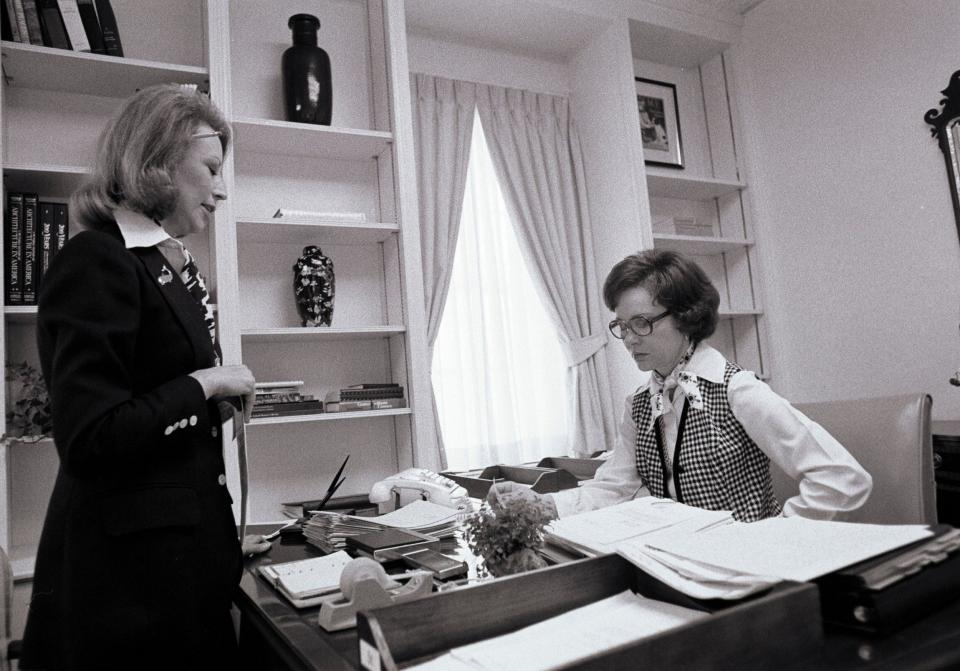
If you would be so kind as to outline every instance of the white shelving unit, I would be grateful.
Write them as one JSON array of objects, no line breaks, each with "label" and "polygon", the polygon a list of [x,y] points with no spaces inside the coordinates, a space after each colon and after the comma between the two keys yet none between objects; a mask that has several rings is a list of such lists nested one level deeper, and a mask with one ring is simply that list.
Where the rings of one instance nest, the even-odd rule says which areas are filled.
[{"label": "white shelving unit", "polygon": [[[721,321],[710,342],[730,359],[768,379],[762,303],[754,258],[755,244],[747,194],[746,169],[737,150],[737,112],[731,85],[734,76],[724,50],[730,46],[685,34],[687,49],[661,50],[665,33],[663,27],[636,19],[629,22],[634,75],[676,85],[684,168],[644,166],[651,225],[650,238],[655,248],[677,251],[697,258],[721,293]],[[710,227],[711,236],[690,236],[658,231],[658,222],[674,217],[691,218]],[[671,44],[685,43],[673,36]]]},{"label": "white shelving unit", "polygon": [[[208,235],[187,242],[205,273],[216,305],[225,362],[245,362],[260,380],[303,379],[305,392],[322,398],[330,391],[356,383],[392,381],[405,386],[408,408],[256,419],[247,434],[252,522],[278,519],[282,500],[316,497],[347,453],[352,455],[343,494],[366,492],[374,481],[414,464],[416,448],[434,442],[426,350],[403,8],[397,0],[305,0],[282,13],[268,0],[169,0],[114,0],[126,55],[122,59],[3,41],[4,82],[0,96],[4,190],[37,192],[45,200],[66,201],[88,173],[100,130],[121,101],[137,89],[161,82],[191,83],[206,88],[233,124],[234,142],[223,167],[229,195]],[[10,552],[18,581],[30,578],[45,508],[58,466],[53,442],[0,444],[0,544]],[[287,122],[283,116],[280,57],[292,42],[286,18],[299,11],[321,17],[320,45],[330,53],[333,67],[334,119],[330,127]],[[293,263],[309,244],[320,245],[336,266],[335,317],[331,328],[302,328],[293,299]],[[36,306],[4,306],[0,331],[6,361],[36,361]],[[365,213],[365,223],[298,221],[272,217],[277,208]],[[235,464],[235,455],[228,454],[228,469]]]}]

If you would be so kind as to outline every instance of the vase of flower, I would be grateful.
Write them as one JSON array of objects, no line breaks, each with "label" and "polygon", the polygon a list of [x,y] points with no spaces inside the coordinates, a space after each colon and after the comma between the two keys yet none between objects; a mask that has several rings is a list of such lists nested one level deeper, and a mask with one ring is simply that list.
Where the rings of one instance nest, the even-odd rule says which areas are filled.
[{"label": "vase of flower", "polygon": [[537,552],[543,541],[543,527],[552,519],[540,502],[522,499],[514,499],[484,507],[466,520],[465,535],[468,545],[473,553],[483,560],[483,567],[495,577],[524,572],[546,566],[546,562]]},{"label": "vase of flower", "polygon": [[283,80],[286,115],[288,121],[326,125],[330,125],[332,113],[332,86],[330,60],[328,54],[317,45],[317,33],[321,24],[317,17],[309,14],[295,14],[288,19],[288,26],[292,31],[293,45],[283,53],[281,64]]},{"label": "vase of flower", "polygon": [[330,326],[332,321],[335,286],[334,266],[332,260],[323,254],[319,246],[307,245],[293,266],[294,275],[293,286],[297,309],[303,326]]}]

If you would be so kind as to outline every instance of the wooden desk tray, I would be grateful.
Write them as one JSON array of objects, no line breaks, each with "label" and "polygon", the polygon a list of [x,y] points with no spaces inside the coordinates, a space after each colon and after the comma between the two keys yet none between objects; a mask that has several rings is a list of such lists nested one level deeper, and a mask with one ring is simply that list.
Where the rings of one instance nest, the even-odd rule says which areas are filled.
[{"label": "wooden desk tray", "polygon": [[536,466],[516,466],[497,465],[487,467],[479,471],[466,471],[458,473],[446,472],[442,474],[465,488],[470,496],[476,498],[484,498],[493,482],[506,480],[531,485],[532,490],[538,493],[548,493],[576,487],[579,483],[575,476],[564,470],[553,468],[544,468]]},{"label": "wooden desk tray", "polygon": [[593,479],[597,470],[605,461],[601,459],[562,457],[545,457],[537,463],[537,467],[553,468],[566,471],[571,474],[579,480],[584,480]]},{"label": "wooden desk tray", "polygon": [[659,582],[617,555],[608,555],[559,565],[452,591],[441,592],[413,602],[362,612],[357,616],[360,656],[365,668],[393,671],[430,659],[453,648],[507,633],[631,588],[645,596],[713,613],[711,617],[657,634],[636,643],[614,648],[567,668],[604,670],[617,669],[676,669],[709,671],[729,668],[766,670],[789,666],[820,650],[823,636],[817,587],[808,583],[785,582],[758,596],[736,602],[696,601]]}]

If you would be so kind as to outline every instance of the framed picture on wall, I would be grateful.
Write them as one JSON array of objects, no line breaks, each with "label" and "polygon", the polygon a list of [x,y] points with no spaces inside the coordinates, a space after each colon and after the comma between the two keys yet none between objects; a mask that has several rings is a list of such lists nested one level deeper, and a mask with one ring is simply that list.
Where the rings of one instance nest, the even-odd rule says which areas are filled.
[{"label": "framed picture on wall", "polygon": [[683,159],[676,89],[675,84],[636,77],[635,82],[637,104],[640,121],[645,164],[683,169]]}]

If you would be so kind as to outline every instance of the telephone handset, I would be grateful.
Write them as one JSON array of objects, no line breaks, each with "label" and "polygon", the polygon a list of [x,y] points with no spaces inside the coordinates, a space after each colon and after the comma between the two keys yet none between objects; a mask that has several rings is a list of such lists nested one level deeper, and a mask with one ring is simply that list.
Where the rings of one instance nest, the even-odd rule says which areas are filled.
[{"label": "telephone handset", "polygon": [[453,481],[426,469],[418,468],[409,468],[377,483],[370,490],[369,499],[371,503],[381,504],[390,502],[395,494],[398,498],[397,508],[420,498],[465,512],[470,510],[470,501],[466,490]]}]

